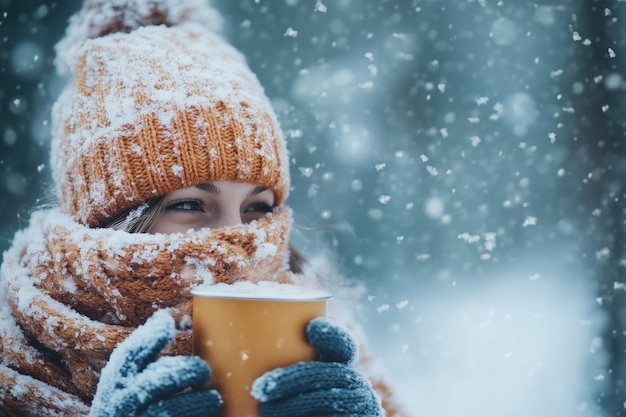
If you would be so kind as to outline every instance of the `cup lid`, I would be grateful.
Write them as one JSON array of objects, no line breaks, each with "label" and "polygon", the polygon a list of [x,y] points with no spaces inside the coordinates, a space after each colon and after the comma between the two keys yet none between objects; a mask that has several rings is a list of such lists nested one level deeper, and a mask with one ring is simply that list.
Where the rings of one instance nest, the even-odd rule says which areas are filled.
[{"label": "cup lid", "polygon": [[196,287],[191,290],[192,296],[219,298],[227,298],[257,300],[288,301],[314,301],[332,298],[332,294],[324,290],[318,288],[304,287],[292,284],[268,282],[250,283],[252,282],[240,282],[232,284],[225,284],[201,285]]}]

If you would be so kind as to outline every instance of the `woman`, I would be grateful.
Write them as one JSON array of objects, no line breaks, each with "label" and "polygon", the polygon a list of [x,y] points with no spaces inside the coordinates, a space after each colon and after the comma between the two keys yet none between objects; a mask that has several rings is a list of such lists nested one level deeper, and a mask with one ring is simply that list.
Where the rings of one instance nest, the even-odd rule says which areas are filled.
[{"label": "woman", "polygon": [[[33,213],[29,227],[17,233],[0,271],[0,406],[3,416],[77,416],[218,415],[220,406],[219,393],[208,391],[188,393],[187,389],[211,376],[206,364],[191,355],[190,291],[195,285],[267,280],[287,283],[315,275],[301,273],[288,242],[292,213],[284,203],[289,190],[289,172],[286,148],[275,115],[261,86],[239,53],[211,30],[217,29],[217,15],[200,0],[90,0],[71,20],[65,37],[57,46],[57,69],[71,80],[53,107],[51,157],[58,207]],[[356,352],[346,334],[325,322],[314,320],[308,328],[309,341],[319,350],[322,360],[277,372],[292,378],[255,386],[262,415],[380,415],[379,397],[389,416],[397,411],[383,378],[370,370],[364,354],[355,365],[361,373],[350,369]],[[357,332],[356,325],[337,309],[336,319]],[[293,384],[327,374],[323,384]],[[351,382],[348,387],[332,386],[348,375]]]}]

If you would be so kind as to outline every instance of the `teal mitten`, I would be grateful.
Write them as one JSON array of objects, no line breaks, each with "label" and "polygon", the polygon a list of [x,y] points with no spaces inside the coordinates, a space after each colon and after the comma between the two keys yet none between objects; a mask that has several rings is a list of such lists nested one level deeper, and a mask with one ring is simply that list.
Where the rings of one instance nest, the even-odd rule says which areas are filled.
[{"label": "teal mitten", "polygon": [[302,362],[292,366],[273,370],[259,377],[253,384],[252,394],[260,403],[260,415],[264,417],[359,416],[377,417],[386,415],[369,381],[361,374],[350,367],[357,358],[357,345],[349,334],[325,318],[320,317],[312,320],[307,327],[307,338],[310,344],[316,348],[318,355],[318,361],[310,362]]},{"label": "teal mitten", "polygon": [[194,356],[180,356],[158,357],[162,349],[174,339],[176,330],[174,320],[168,312],[163,310],[157,312],[125,340],[116,347],[101,374],[96,393],[88,417],[217,417],[221,408],[222,399],[216,391],[192,391],[186,390],[210,379],[210,369],[204,360]]}]

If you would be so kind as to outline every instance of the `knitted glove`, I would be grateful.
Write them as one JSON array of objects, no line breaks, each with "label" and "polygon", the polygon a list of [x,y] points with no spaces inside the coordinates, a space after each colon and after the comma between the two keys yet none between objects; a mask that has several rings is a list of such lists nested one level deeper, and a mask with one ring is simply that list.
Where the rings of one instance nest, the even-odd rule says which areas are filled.
[{"label": "knitted glove", "polygon": [[251,393],[260,403],[260,417],[275,417],[346,416],[384,416],[385,413],[369,381],[362,375],[350,367],[357,358],[357,345],[348,333],[333,324],[325,318],[320,317],[312,320],[307,327],[307,339],[317,350],[319,360],[314,362],[304,362],[285,368],[275,369],[261,376],[254,382]]},{"label": "knitted glove", "polygon": [[196,356],[181,356],[159,357],[161,350],[175,338],[175,323],[170,314],[164,310],[157,312],[125,340],[116,347],[101,374],[96,393],[88,417],[201,417],[217,417],[221,408],[221,397],[214,391],[183,391],[207,380],[210,376],[210,370],[206,362]]}]

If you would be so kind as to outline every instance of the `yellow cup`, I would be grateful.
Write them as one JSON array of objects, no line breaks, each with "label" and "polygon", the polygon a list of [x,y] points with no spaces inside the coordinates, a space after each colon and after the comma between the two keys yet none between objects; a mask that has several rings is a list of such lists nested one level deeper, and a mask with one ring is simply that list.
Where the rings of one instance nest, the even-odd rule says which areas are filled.
[{"label": "yellow cup", "polygon": [[252,383],[265,372],[315,358],[315,350],[306,340],[305,329],[310,320],[326,314],[326,304],[331,295],[319,291],[299,290],[288,284],[274,284],[281,287],[275,291],[264,288],[255,295],[248,286],[245,292],[237,293],[222,286],[206,286],[193,289],[193,352],[209,363],[213,375],[207,387],[217,389],[224,401],[221,417],[258,417],[258,402],[250,394]]}]

